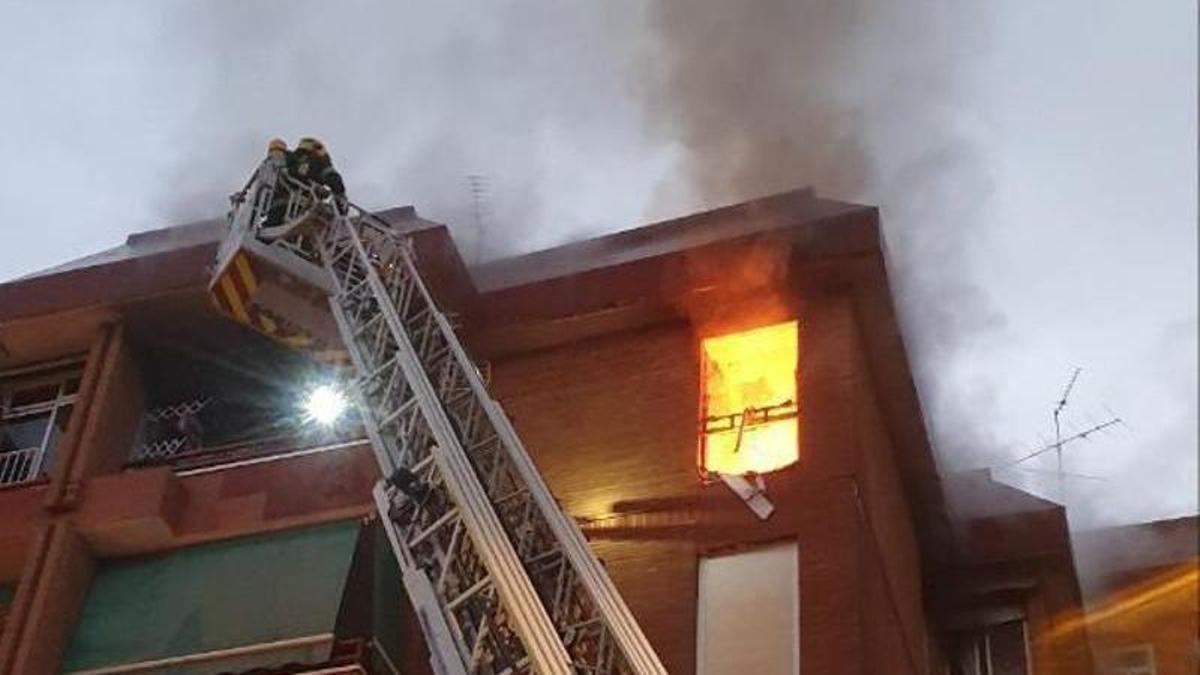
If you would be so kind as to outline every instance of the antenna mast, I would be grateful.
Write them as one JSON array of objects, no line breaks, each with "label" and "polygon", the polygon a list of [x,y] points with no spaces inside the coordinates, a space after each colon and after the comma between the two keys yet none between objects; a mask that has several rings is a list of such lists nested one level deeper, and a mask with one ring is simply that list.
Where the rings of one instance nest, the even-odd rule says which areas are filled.
[{"label": "antenna mast", "polygon": [[1067,404],[1069,396],[1081,372],[1081,367],[1075,367],[1053,411],[1053,416],[1055,435],[1056,469],[1058,476],[1060,496],[1064,494],[1065,488],[1063,483],[1064,473],[1062,450],[1063,442],[1061,436],[1060,415]]},{"label": "antenna mast", "polygon": [[[1069,476],[1094,480],[1104,480],[1099,477],[1081,474],[1075,474],[1064,471],[1063,450],[1065,446],[1075,441],[1087,439],[1090,435],[1123,422],[1119,417],[1114,416],[1101,423],[1095,424],[1081,431],[1076,432],[1064,438],[1062,434],[1062,413],[1067,406],[1069,397],[1078,379],[1082,369],[1075,367],[1060,397],[1056,402],[1052,414],[1054,426],[1054,441],[997,468],[997,470],[1009,469],[1051,451],[1055,451],[1056,467],[1053,473],[1057,478],[1059,499],[1066,505],[1066,491],[1065,478]],[[1031,471],[1046,472],[1042,470],[1027,469]]]},{"label": "antenna mast", "polygon": [[484,217],[487,192],[487,183],[486,176],[481,174],[470,174],[466,176],[472,203],[474,221],[477,235],[475,245],[475,263],[481,262],[483,254],[485,235],[485,226]]}]

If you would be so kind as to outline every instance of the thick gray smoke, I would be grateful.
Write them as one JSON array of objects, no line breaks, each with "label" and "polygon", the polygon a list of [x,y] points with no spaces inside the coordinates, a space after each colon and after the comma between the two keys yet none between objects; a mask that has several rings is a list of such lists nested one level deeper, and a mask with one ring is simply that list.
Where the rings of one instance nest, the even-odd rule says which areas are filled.
[{"label": "thick gray smoke", "polygon": [[[453,224],[460,246],[476,259],[481,239],[489,256],[541,248],[597,231],[627,227],[641,220],[643,203],[662,164],[639,122],[640,110],[628,88],[634,83],[641,12],[637,2],[619,0],[601,9],[522,0],[497,4],[453,0],[432,5],[375,2],[174,3],[164,8],[142,0],[79,10],[74,20],[57,13],[46,21],[74,23],[109,38],[86,41],[79,52],[46,53],[66,104],[59,127],[67,134],[108,117],[100,132],[112,135],[95,150],[118,154],[125,188],[142,189],[137,201],[152,204],[151,215],[125,224],[126,232],[221,214],[227,194],[237,189],[276,134],[292,142],[305,135],[319,136],[331,149],[355,200],[370,208],[414,203],[422,215]],[[96,75],[123,85],[111,96],[87,79]],[[98,92],[75,101],[80,80]],[[467,179],[482,176],[477,204]],[[482,238],[476,228],[476,205],[487,231]],[[647,148],[631,158],[630,148]]]},{"label": "thick gray smoke", "polygon": [[[1105,477],[1054,479],[1049,455],[996,476],[1067,504],[1073,524],[1094,526],[1196,511],[1195,188],[1164,188],[1165,199],[1124,187],[1137,179],[1125,158],[1144,155],[1195,181],[1195,160],[1164,148],[1195,146],[1194,112],[1194,42],[1167,11],[1121,19],[1115,5],[1076,3],[1041,12],[1020,3],[992,7],[981,3],[789,0],[652,0],[648,84],[643,92],[653,128],[681,148],[673,181],[661,183],[658,198],[669,203],[716,205],[806,184],[826,196],[881,206],[892,285],[941,470],[1001,466],[1048,440],[1051,407],[1073,365],[1091,366],[1067,413],[1068,434],[1105,419],[1109,402],[1132,424],[1109,438],[1072,445],[1068,468]],[[1146,82],[1151,70],[1189,84],[1193,96],[1165,97]],[[1114,44],[1169,45],[1115,58]],[[1146,100],[1126,113],[1118,91],[1136,92]],[[996,227],[1004,212],[1032,214],[1034,220]],[[1059,30],[1079,37],[1070,50],[1057,49]],[[1095,157],[1075,164],[1058,158],[1094,149]],[[1107,193],[1071,185],[1078,180],[1111,187]],[[1004,136],[1001,121],[1024,131]],[[1159,185],[1187,185],[1163,174]],[[1156,126],[1153,134],[1131,131],[1141,126]],[[1004,194],[995,199],[1005,169]],[[1044,147],[1026,151],[1036,137]]]},{"label": "thick gray smoke", "polygon": [[[859,0],[844,2],[770,0],[748,3],[684,0],[657,0],[652,3],[653,28],[657,36],[649,61],[656,78],[645,94],[655,127],[682,145],[679,172],[690,179],[688,200],[715,205],[809,184],[824,196],[880,205],[899,304],[931,423],[937,444],[947,464],[963,466],[979,460],[988,443],[979,436],[986,429],[967,420],[988,413],[987,396],[949,376],[972,345],[1001,335],[1003,324],[985,291],[973,283],[969,267],[986,237],[975,216],[989,197],[991,178],[971,140],[955,116],[971,54],[986,41],[986,17],[960,3]],[[664,185],[665,198],[678,200],[679,184]]]},{"label": "thick gray smoke", "polygon": [[[1082,427],[1109,404],[1131,427],[1110,440],[1071,449],[1072,470],[1111,478],[1072,485],[1071,497],[1092,523],[1174,515],[1196,510],[1196,46],[1194,2],[1081,1],[973,3],[938,0],[607,0],[601,3],[448,0],[440,3],[260,1],[251,3],[21,0],[8,3],[0,31],[0,85],[14,105],[0,106],[6,161],[0,163],[0,280],[116,245],[129,233],[220,215],[271,137],[319,136],[327,142],[355,200],[368,208],[412,204],[425,216],[448,223],[469,260],[527,251],[807,184],[826,196],[881,205],[894,288],[928,419],[945,470],[1001,464],[1036,444],[1072,365],[1087,367],[1069,414]],[[1009,472],[1003,479],[1056,496],[1044,474]],[[472,200],[469,175],[483,176],[480,199]]]},{"label": "thick gray smoke", "polygon": [[[207,2],[171,16],[170,34],[181,43],[179,57],[203,61],[215,86],[193,109],[195,127],[207,133],[186,150],[189,157],[203,156],[206,149],[225,150],[211,159],[214,166],[248,166],[248,159],[236,156],[273,134],[320,135],[333,149],[357,198],[373,205],[416,203],[422,213],[456,224],[460,245],[476,258],[480,242],[493,255],[541,247],[572,234],[563,228],[612,226],[637,219],[638,207],[618,202],[613,214],[597,191],[620,160],[612,150],[639,143],[634,107],[619,89],[627,79],[632,51],[628,42],[613,37],[635,34],[630,23],[637,13],[601,13],[533,2],[494,4],[451,2],[434,10],[363,2],[331,8],[315,3],[236,4],[215,12]],[[482,175],[478,204],[470,193],[468,175]],[[476,205],[482,215],[483,233],[476,231]],[[594,157],[594,164],[572,161],[579,156]],[[201,203],[184,195],[180,206]]]}]

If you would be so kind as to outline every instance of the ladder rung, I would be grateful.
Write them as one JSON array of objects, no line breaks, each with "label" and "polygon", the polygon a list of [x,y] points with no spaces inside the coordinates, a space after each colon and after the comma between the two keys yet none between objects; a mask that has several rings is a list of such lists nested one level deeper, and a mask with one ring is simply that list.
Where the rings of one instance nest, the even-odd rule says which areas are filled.
[{"label": "ladder rung", "polygon": [[381,429],[390,424],[406,412],[411,410],[417,405],[417,398],[410,398],[380,420],[377,426]]},{"label": "ladder rung", "polygon": [[419,533],[410,541],[409,546],[414,547],[418,545],[435,532],[458,515],[458,508],[452,508]]},{"label": "ladder rung", "polygon": [[461,594],[447,603],[447,608],[451,610],[456,608],[471,597],[487,586],[490,581],[490,575],[486,575]]}]

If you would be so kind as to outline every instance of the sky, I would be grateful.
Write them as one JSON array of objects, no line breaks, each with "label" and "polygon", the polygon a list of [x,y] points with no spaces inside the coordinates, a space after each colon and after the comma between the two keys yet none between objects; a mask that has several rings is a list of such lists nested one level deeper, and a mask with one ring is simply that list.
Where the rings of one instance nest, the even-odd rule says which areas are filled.
[{"label": "sky", "polygon": [[[1115,416],[1124,423],[1066,448],[1066,470],[1083,476],[1057,480],[1051,455],[996,474],[1002,480],[1068,503],[1073,526],[1083,528],[1197,512],[1197,11],[1195,2],[1098,0],[980,2],[855,0],[834,3],[800,0],[617,0],[585,4],[451,0],[433,5],[390,2],[8,2],[0,34],[0,132],[8,161],[0,163],[0,279],[8,279],[119,244],[128,233],[219,216],[273,136],[319,135],[331,148],[353,198],[369,208],[413,203],[424,216],[448,223],[471,261],[529,251],[809,184],[828,197],[880,205],[899,314],[942,470],[1002,466],[1052,439],[1052,410],[1074,368],[1083,368],[1063,415],[1067,434]],[[482,187],[473,199],[470,175]]]}]

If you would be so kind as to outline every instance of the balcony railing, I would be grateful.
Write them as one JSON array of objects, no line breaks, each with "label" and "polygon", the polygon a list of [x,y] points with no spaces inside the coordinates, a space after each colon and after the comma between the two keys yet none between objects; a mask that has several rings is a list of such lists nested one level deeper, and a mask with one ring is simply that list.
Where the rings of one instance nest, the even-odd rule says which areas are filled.
[{"label": "balcony railing", "polygon": [[42,453],[40,447],[36,446],[22,449],[0,453],[0,487],[19,484],[32,480],[38,476]]},{"label": "balcony railing", "polygon": [[168,465],[179,471],[190,472],[198,469],[242,464],[252,460],[305,454],[344,447],[364,442],[361,434],[319,441],[294,435],[238,442],[208,447],[197,447],[170,454],[135,456],[127,465],[132,467]]},{"label": "balcony railing", "polygon": [[[266,433],[248,434],[230,433],[228,427],[214,435],[206,432],[206,426],[215,427],[225,409],[221,401],[206,397],[150,409],[144,417],[142,439],[133,449],[127,465],[131,467],[168,465],[179,471],[188,472],[222,466],[241,464],[270,457],[280,457],[321,451],[355,444],[363,439],[363,431],[355,424],[349,423],[334,430],[292,429],[276,427]],[[230,436],[242,437],[238,440],[221,440]]]}]

